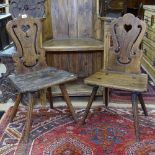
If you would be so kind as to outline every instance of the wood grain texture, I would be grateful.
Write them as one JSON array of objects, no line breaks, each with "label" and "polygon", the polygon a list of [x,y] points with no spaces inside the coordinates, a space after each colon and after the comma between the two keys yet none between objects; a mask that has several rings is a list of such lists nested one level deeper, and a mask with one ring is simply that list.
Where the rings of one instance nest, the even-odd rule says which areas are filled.
[{"label": "wood grain texture", "polygon": [[51,52],[55,51],[59,52],[64,51],[89,51],[102,50],[104,49],[104,45],[102,41],[94,40],[96,39],[87,38],[85,39],[71,39],[55,40],[51,40],[44,42],[43,47],[46,51],[50,51]]},{"label": "wood grain texture", "polygon": [[142,92],[147,90],[147,82],[148,78],[147,74],[125,74],[113,72],[107,71],[109,72],[103,71],[102,72],[98,72],[89,77],[85,79],[85,83],[94,85],[98,85],[100,86],[112,88],[124,90],[135,91]]},{"label": "wood grain texture", "polygon": [[144,50],[144,56],[142,60],[142,65],[144,69],[150,76],[155,83],[155,80],[155,51],[154,52],[155,44],[155,9],[154,5],[145,5],[143,6],[144,10],[144,19],[147,25],[147,30],[145,36],[143,40],[143,44],[142,46]]},{"label": "wood grain texture", "polygon": [[143,51],[144,50],[139,49],[140,44],[144,36],[146,28],[146,25],[144,21],[140,20],[133,15],[131,14],[127,14],[117,19],[112,22],[112,44],[113,44],[109,50],[107,54],[108,54],[108,70],[112,70],[124,72],[129,73],[140,73],[140,62],[142,57]]},{"label": "wood grain texture", "polygon": [[93,23],[92,18],[93,18],[92,13],[92,0],[78,0],[78,37],[81,38],[88,37],[92,37],[92,23],[93,25],[92,21]]},{"label": "wood grain texture", "polygon": [[34,72],[35,71],[26,74],[16,75],[10,75],[9,77],[14,84],[17,88],[19,92],[24,92],[33,91],[31,92],[39,90],[43,88],[48,88],[50,86],[58,84],[63,83],[76,79],[76,76],[74,74],[64,71],[55,69],[55,68],[48,67],[48,68]]},{"label": "wood grain texture", "polygon": [[51,9],[51,0],[47,0],[44,2],[45,4],[44,3],[45,7],[45,17],[46,18],[42,19],[42,35],[43,39],[42,37],[43,42],[47,40],[52,38],[53,34],[52,28],[53,30],[52,26],[52,22],[51,15],[52,14]]},{"label": "wood grain texture", "polygon": [[88,37],[92,37],[93,29],[93,10],[92,12],[93,5],[92,0],[52,0],[51,3],[51,15],[53,30],[53,38],[56,39],[61,38],[59,39],[68,38],[75,38]]},{"label": "wood grain texture", "polygon": [[80,77],[82,78],[86,77],[96,72],[97,71],[101,70],[103,62],[102,63],[103,52],[101,51],[97,51],[87,52],[82,51],[82,52],[73,51],[71,52],[52,52],[52,55],[51,52],[47,52],[47,64],[50,66],[56,67],[56,68],[64,70],[69,71],[76,74],[80,79]]},{"label": "wood grain texture", "polygon": [[40,46],[40,38],[41,30],[42,26],[41,25],[40,20],[32,18],[33,17],[27,18],[22,18],[22,16],[19,17],[9,22],[8,22],[6,28],[7,26],[7,30],[11,36],[17,48],[17,52],[14,54],[13,59],[15,62],[15,67],[16,73],[20,74],[33,71],[36,70],[47,67],[45,59],[45,51]]}]

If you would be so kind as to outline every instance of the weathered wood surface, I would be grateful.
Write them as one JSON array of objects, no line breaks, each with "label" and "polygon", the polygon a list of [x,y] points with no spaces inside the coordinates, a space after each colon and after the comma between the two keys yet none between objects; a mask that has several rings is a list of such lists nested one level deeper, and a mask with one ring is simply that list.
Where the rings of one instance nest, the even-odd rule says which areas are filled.
[{"label": "weathered wood surface", "polygon": [[11,0],[9,6],[9,10],[13,18],[17,18],[19,15],[20,14],[26,14],[33,17],[38,18],[43,18],[45,14],[44,0]]},{"label": "weathered wood surface", "polygon": [[76,77],[82,78],[86,77],[97,71],[98,71],[102,68],[103,64],[103,59],[102,61],[103,53],[102,51],[88,51],[90,52],[85,51],[77,52],[79,51],[74,51],[68,52],[68,51],[66,52],[52,52],[52,55],[51,52],[47,52],[46,54],[47,62],[48,66],[52,66],[57,68],[60,69],[64,70],[69,71],[76,74],[78,76]]},{"label": "weathered wood surface", "polygon": [[94,39],[88,38],[86,39],[71,39],[55,40],[51,40],[44,42],[43,46],[46,51],[51,51],[49,52],[55,51],[59,51],[57,52],[62,51],[91,51],[104,50],[104,43],[101,41],[96,40]]},{"label": "weathered wood surface", "polygon": [[92,37],[93,31],[93,24],[92,19],[93,14],[92,9],[93,5],[92,4],[92,0],[84,0],[86,1],[80,0],[52,0],[51,3],[51,12],[52,24],[53,34],[53,38],[56,39],[61,38],[59,39],[68,38],[75,38],[88,37]]},{"label": "weathered wood surface", "polygon": [[85,83],[88,84],[97,85],[106,87],[119,89],[123,90],[136,91],[140,92],[147,91],[147,81],[148,77],[147,74],[125,74],[113,72],[107,71],[109,72],[103,71],[102,72],[98,72],[89,77],[85,79]]},{"label": "weathered wood surface", "polygon": [[18,91],[24,93],[22,92],[32,91],[36,91],[43,88],[47,88],[53,85],[54,85],[67,82],[72,80],[76,79],[76,76],[73,74],[65,71],[54,69],[56,68],[49,67],[47,68],[42,70],[31,72],[26,74],[18,75],[10,75],[9,77],[13,83],[14,83],[18,90]]}]

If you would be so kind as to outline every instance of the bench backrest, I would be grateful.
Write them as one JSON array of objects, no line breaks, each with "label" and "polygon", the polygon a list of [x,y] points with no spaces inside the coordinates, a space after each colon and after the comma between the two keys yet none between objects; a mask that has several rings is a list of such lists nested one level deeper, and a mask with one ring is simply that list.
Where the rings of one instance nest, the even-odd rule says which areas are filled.
[{"label": "bench backrest", "polygon": [[93,35],[93,14],[95,10],[95,0],[51,0],[51,18],[52,24],[53,38],[56,39],[75,38],[83,38],[92,37]]}]

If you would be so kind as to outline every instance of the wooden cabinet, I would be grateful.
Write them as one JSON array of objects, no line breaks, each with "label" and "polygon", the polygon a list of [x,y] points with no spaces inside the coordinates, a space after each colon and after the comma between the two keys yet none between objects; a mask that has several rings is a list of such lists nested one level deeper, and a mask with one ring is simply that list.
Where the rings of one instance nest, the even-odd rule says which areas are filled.
[{"label": "wooden cabinet", "polygon": [[143,46],[142,44],[144,52],[143,63],[142,61],[143,66],[147,73],[151,76],[154,81],[155,81],[155,6],[153,5],[144,5],[144,11],[145,9],[144,15],[144,19],[147,24],[147,28],[145,36],[143,40]]}]

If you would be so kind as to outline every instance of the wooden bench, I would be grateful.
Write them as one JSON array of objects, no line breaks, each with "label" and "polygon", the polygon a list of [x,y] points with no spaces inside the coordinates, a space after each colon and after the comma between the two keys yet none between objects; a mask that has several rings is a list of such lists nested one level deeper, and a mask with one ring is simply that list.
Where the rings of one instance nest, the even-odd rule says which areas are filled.
[{"label": "wooden bench", "polygon": [[[85,77],[99,70],[102,66],[103,61],[102,59],[104,46],[103,39],[103,29],[101,21],[97,16],[97,0],[84,0],[86,1],[80,0],[47,0],[45,3],[45,11],[46,17],[43,21],[43,46],[47,53],[47,61],[48,65],[71,71],[75,73],[80,77]],[[101,59],[97,60],[98,56]]]}]

